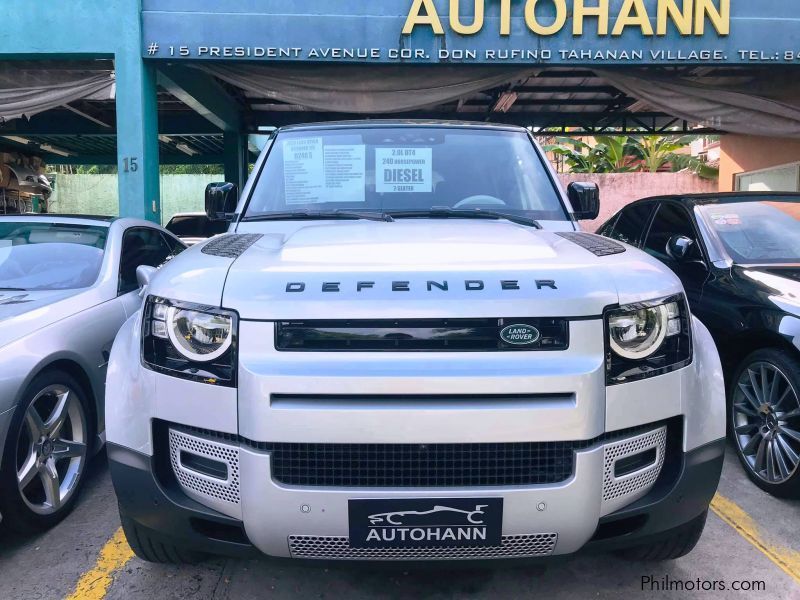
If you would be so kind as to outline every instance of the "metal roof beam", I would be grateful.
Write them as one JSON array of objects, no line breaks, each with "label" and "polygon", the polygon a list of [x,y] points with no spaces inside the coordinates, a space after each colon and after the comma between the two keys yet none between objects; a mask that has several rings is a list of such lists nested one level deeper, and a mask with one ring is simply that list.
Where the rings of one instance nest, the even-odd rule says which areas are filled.
[{"label": "metal roof beam", "polygon": [[158,84],[217,127],[225,131],[240,131],[242,127],[242,114],[239,106],[214,77],[198,70],[172,66],[165,66],[158,69]]},{"label": "metal roof beam", "polygon": [[[117,156],[115,155],[96,155],[76,156],[66,157],[54,155],[42,155],[48,165],[117,165]],[[176,155],[160,156],[159,165],[210,164],[217,164],[222,165],[224,161],[223,155],[198,155],[193,156],[183,155]]]},{"label": "metal roof beam", "polygon": [[[66,110],[53,110],[33,116],[28,122],[24,119],[15,119],[0,125],[0,135],[36,136],[45,135],[116,136],[116,126],[107,128],[86,120]],[[187,112],[183,114],[159,114],[159,133],[169,135],[200,135],[219,134],[221,130],[213,126],[209,121],[195,113]]]}]

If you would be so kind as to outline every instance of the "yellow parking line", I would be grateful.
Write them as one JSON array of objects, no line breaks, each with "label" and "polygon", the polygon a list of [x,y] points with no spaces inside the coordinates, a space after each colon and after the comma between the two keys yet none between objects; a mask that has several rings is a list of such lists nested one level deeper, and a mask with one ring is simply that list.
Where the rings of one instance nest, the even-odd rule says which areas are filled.
[{"label": "yellow parking line", "polygon": [[122,529],[120,527],[106,543],[100,552],[93,568],[82,575],[73,592],[64,600],[103,600],[112,582],[112,576],[114,572],[123,567],[134,555],[127,542]]},{"label": "yellow parking line", "polygon": [[754,520],[744,510],[731,500],[717,494],[711,504],[711,510],[725,522],[732,527],[746,540],[760,551],[776,565],[799,584],[800,582],[800,553],[790,549],[774,545],[767,541],[761,534]]}]

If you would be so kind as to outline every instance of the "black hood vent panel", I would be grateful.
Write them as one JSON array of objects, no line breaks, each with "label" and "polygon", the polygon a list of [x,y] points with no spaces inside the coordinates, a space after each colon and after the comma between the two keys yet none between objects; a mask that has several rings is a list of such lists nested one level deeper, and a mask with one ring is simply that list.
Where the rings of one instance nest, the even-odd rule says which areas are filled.
[{"label": "black hood vent panel", "polygon": [[260,234],[229,234],[214,238],[202,247],[201,251],[205,254],[224,258],[237,259],[263,236]]},{"label": "black hood vent panel", "polygon": [[621,254],[626,252],[625,246],[609,239],[593,234],[577,232],[559,232],[557,235],[572,242],[599,257]]}]

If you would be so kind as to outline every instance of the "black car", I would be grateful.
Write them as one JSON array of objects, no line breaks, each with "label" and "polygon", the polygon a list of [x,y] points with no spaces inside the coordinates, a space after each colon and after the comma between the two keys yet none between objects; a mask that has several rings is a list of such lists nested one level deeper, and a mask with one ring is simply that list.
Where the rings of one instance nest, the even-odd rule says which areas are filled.
[{"label": "black car", "polygon": [[728,389],[728,429],[749,477],[761,488],[780,497],[800,497],[800,276],[800,194],[734,193],[709,195],[653,197],[630,204],[599,229],[599,234],[640,248],[669,266],[682,279],[693,313],[709,328],[719,348]]},{"label": "black car", "polygon": [[205,213],[181,213],[173,216],[165,227],[169,231],[178,237],[185,243],[190,246],[205,240],[209,238],[226,232],[228,228],[228,223],[223,221],[218,222],[210,220]]}]

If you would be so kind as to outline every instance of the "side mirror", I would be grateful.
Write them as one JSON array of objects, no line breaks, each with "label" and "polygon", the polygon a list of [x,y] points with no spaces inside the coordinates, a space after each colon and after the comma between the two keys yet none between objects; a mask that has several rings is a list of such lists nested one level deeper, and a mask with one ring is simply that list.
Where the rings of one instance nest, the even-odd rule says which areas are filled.
[{"label": "side mirror", "polygon": [[140,291],[140,296],[143,296],[144,291],[149,285],[157,269],[154,267],[146,265],[139,265],[136,270],[136,276]]},{"label": "side mirror", "polygon": [[225,221],[230,220],[230,216],[235,212],[238,201],[238,189],[237,185],[230,183],[211,183],[206,187],[205,196],[205,212],[210,221]]},{"label": "side mirror", "polygon": [[568,185],[568,198],[573,209],[576,220],[594,220],[598,218],[600,210],[599,187],[593,183],[588,183],[574,182]]},{"label": "side mirror", "polygon": [[674,235],[667,241],[666,252],[668,256],[677,262],[684,262],[689,257],[692,250],[695,245],[695,241],[685,236],[679,235]]}]

